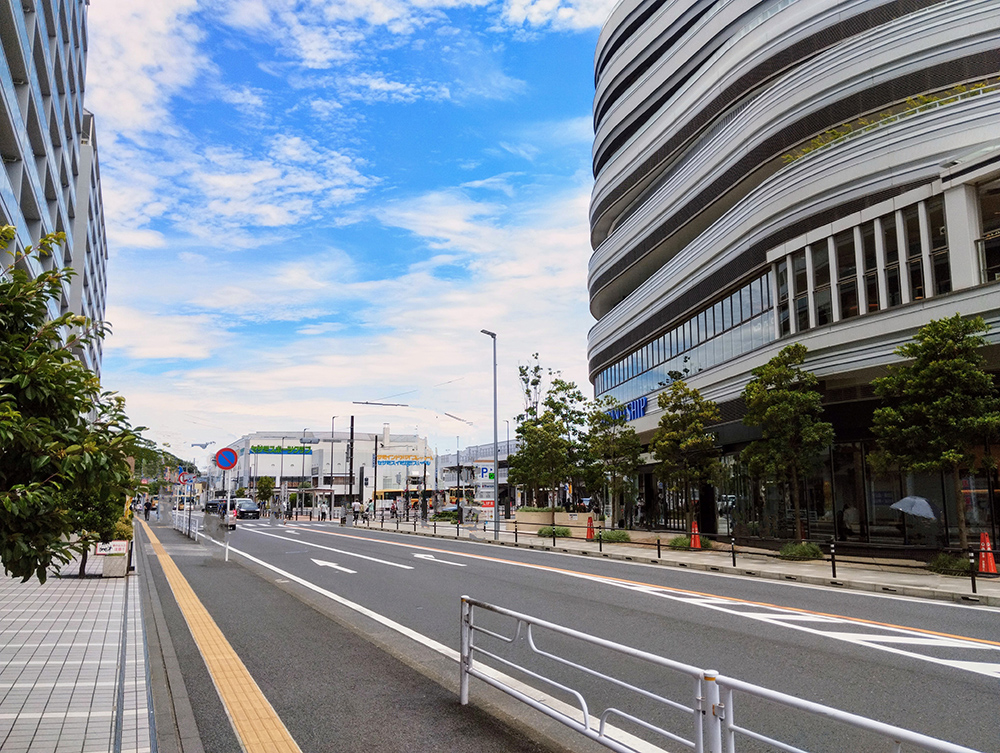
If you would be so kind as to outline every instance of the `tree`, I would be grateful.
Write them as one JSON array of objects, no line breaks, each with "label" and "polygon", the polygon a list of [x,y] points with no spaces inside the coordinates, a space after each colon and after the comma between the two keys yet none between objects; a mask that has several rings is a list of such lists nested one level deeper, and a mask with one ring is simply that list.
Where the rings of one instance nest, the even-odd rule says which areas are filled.
[{"label": "tree", "polygon": [[744,389],[743,396],[747,409],[743,421],[745,425],[759,427],[762,437],[752,442],[740,455],[752,477],[772,479],[791,495],[796,523],[796,538],[803,539],[801,516],[801,480],[806,477],[818,454],[832,443],[834,436],[833,426],[822,419],[822,398],[815,375],[801,368],[807,353],[805,345],[797,343],[785,347],[767,363],[751,371],[754,377]]},{"label": "tree", "polygon": [[720,422],[720,413],[715,403],[702,397],[699,390],[689,387],[679,374],[675,374],[671,383],[658,397],[658,406],[663,412],[651,443],[651,449],[658,463],[658,474],[668,488],[682,497],[689,529],[694,515],[693,490],[716,476],[719,469],[718,453],[714,435],[709,431],[709,427]]},{"label": "tree", "polygon": [[990,329],[980,316],[965,320],[958,314],[949,318],[933,320],[919,330],[911,341],[897,348],[895,352],[908,362],[889,366],[887,375],[873,381],[874,392],[887,403],[874,411],[872,430],[878,440],[878,448],[871,458],[876,467],[882,469],[895,465],[904,471],[948,471],[952,472],[960,545],[964,549],[969,545],[964,497],[962,493],[960,470],[975,463],[970,448],[995,436],[1000,425],[1000,404],[992,377],[984,371],[985,361],[980,351],[986,340],[980,335]]},{"label": "tree", "polygon": [[588,417],[589,431],[586,438],[587,449],[594,466],[599,472],[600,478],[606,481],[612,504],[612,522],[622,518],[621,499],[626,489],[627,479],[635,474],[640,464],[641,443],[634,429],[628,425],[622,405],[613,399],[606,397],[592,404]]},{"label": "tree", "polygon": [[[110,540],[125,511],[127,496],[133,487],[128,459],[133,452],[138,430],[133,430],[125,416],[123,399],[113,393],[102,392],[97,377],[79,362],[73,352],[105,334],[103,326],[71,312],[49,320],[49,304],[60,302],[64,286],[73,273],[71,269],[51,269],[31,278],[24,269],[50,253],[65,238],[61,233],[43,237],[35,248],[14,254],[0,281],[0,555],[5,571],[26,580],[34,576],[44,583],[49,567],[67,562],[75,552],[85,553],[95,540]],[[16,236],[12,227],[0,228],[0,248],[5,248]]]},{"label": "tree", "polygon": [[255,499],[259,504],[264,504],[269,505],[273,497],[275,485],[275,479],[270,476],[263,476],[256,478]]},{"label": "tree", "polygon": [[565,438],[562,423],[558,422],[551,412],[546,411],[536,419],[524,421],[517,427],[517,435],[519,439],[519,450],[508,458],[510,483],[526,487],[530,499],[535,502],[537,490],[542,489],[550,490],[555,488],[567,477],[569,470],[568,442]]}]

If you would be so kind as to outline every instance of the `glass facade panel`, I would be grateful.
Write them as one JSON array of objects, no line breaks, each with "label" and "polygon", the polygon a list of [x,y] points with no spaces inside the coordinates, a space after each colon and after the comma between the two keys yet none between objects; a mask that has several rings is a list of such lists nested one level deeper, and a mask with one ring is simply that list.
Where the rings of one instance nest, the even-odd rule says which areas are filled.
[{"label": "glass facade panel", "polygon": [[789,294],[788,285],[788,265],[783,259],[778,265],[777,277],[779,301],[783,301],[787,300]]},{"label": "glass facade panel", "polygon": [[859,315],[857,283],[852,279],[839,283],[840,303],[840,314],[842,319],[846,319]]},{"label": "glass facade panel", "polygon": [[875,231],[874,222],[868,222],[861,225],[861,232],[864,267],[866,272],[876,271],[877,267],[877,259],[875,241]]},{"label": "glass facade panel", "polygon": [[897,264],[887,268],[885,272],[886,277],[887,293],[888,299],[887,303],[889,307],[901,305],[902,301],[899,273],[899,266]]},{"label": "glass facade panel", "polygon": [[829,264],[828,241],[825,239],[811,245],[811,251],[813,268],[814,284],[816,288],[830,284],[830,271]]},{"label": "glass facade panel", "polygon": [[832,323],[833,319],[832,301],[831,292],[829,286],[822,289],[815,291],[814,295],[816,318],[816,325],[821,326]]},{"label": "glass facade panel", "polygon": [[853,230],[848,230],[838,234],[834,238],[835,253],[837,261],[837,279],[842,280],[855,277],[857,270],[854,243],[854,235]]},{"label": "glass facade panel", "polygon": [[914,205],[903,210],[902,214],[905,237],[905,246],[908,260],[921,255],[921,245],[918,207]]},{"label": "glass facade panel", "polygon": [[922,261],[919,257],[908,262],[908,273],[910,288],[911,300],[916,301],[924,298],[925,293],[924,288],[924,281],[922,265]]},{"label": "glass facade panel", "polygon": [[808,298],[805,294],[795,299],[796,319],[796,325],[797,331],[805,331],[809,329],[809,309]]},{"label": "glass facade panel", "polygon": [[801,250],[794,253],[792,257],[792,272],[794,279],[794,293],[797,296],[807,291],[807,281],[805,255],[805,251]]},{"label": "glass facade panel", "polygon": [[899,262],[897,237],[895,219],[894,213],[880,217],[880,222],[882,227],[884,251],[886,259],[886,266],[889,267]]},{"label": "glass facade panel", "polygon": [[742,320],[745,321],[751,318],[753,314],[752,309],[752,304],[750,290],[750,286],[748,285],[742,288],[740,292],[741,304],[741,312]]},{"label": "glass facade panel", "polygon": [[867,303],[869,313],[879,311],[879,290],[877,272],[872,272],[866,273],[865,279]]},{"label": "glass facade panel", "polygon": [[790,334],[790,327],[789,304],[786,302],[779,305],[779,323],[780,335],[783,336]]}]

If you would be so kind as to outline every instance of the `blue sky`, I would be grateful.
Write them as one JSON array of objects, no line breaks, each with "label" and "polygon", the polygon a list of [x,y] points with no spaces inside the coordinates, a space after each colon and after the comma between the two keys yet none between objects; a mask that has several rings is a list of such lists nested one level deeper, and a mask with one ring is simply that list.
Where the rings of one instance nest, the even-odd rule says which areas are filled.
[{"label": "blue sky", "polygon": [[[354,413],[358,431],[420,432],[443,452],[492,439],[492,351],[483,327],[498,333],[500,435],[521,409],[516,370],[534,354],[590,392],[586,369],[588,226],[594,52],[599,28],[614,4],[605,0],[469,0],[156,0],[99,0],[91,5],[86,104],[96,114],[110,258],[107,318],[114,329],[105,346],[103,384],[125,395],[133,422],[149,427],[148,436],[201,463],[208,455],[190,443],[215,441],[212,451],[250,430],[327,430],[334,414],[340,431]],[[398,408],[353,405],[354,400],[407,403]]]}]

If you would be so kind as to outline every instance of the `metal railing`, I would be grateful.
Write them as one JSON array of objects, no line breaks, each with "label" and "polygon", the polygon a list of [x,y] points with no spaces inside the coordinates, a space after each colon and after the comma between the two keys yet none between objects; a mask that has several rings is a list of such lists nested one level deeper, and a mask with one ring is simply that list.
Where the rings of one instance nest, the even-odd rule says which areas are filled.
[{"label": "metal railing", "polygon": [[203,527],[203,516],[197,517],[192,516],[191,509],[181,510],[172,510],[172,528],[183,533],[190,538],[197,540]]},{"label": "metal railing", "polygon": [[[462,596],[461,607],[460,700],[463,706],[469,702],[469,677],[475,677],[612,750],[627,753],[651,749],[647,742],[609,724],[609,720],[623,720],[648,733],[649,737],[682,745],[696,753],[736,753],[738,735],[790,753],[806,753],[802,749],[736,723],[734,696],[735,692],[783,706],[787,709],[809,713],[881,738],[885,747],[866,749],[900,753],[903,742],[931,753],[978,753],[965,747],[729,677],[606,640],[518,612]],[[476,644],[476,635],[483,635],[498,641],[501,646],[526,645],[530,656],[552,661],[593,678],[606,681],[615,687],[619,704],[627,699],[620,691],[630,691],[636,698],[691,715],[688,739],[624,709],[609,706],[594,717],[583,691],[543,675],[540,671]],[[693,689],[684,701],[679,702],[656,694],[622,679],[537,647],[535,630],[548,631],[689,677]],[[476,664],[482,657],[574,698],[576,706],[538,698],[514,686],[511,678]],[[475,614],[478,609],[516,621],[512,634],[503,634],[476,624]]]}]

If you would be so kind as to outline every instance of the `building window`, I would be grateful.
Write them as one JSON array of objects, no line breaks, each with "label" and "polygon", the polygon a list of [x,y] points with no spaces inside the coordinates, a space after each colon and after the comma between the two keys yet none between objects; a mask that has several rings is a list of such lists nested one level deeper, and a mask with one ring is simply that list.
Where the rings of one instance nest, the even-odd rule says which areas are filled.
[{"label": "building window", "polygon": [[824,239],[810,246],[813,267],[815,318],[816,326],[822,326],[833,322],[833,317],[831,287],[831,274],[829,258],[828,240]]},{"label": "building window", "polygon": [[808,287],[806,269],[805,251],[801,250],[794,253],[792,257],[792,271],[795,296],[794,305],[796,320],[796,330],[801,332],[809,329]]},{"label": "building window", "polygon": [[777,264],[778,306],[779,336],[785,336],[790,334],[790,319],[788,275],[788,264],[784,259]]},{"label": "building window", "polygon": [[874,222],[866,222],[861,227],[861,231],[864,271],[864,280],[867,302],[867,309],[869,313],[879,311],[879,296],[878,271]]},{"label": "building window", "polygon": [[923,267],[922,260],[922,248],[919,223],[919,214],[917,204],[904,209],[902,213],[905,242],[909,288],[911,301],[922,300],[925,296]]},{"label": "building window", "polygon": [[891,307],[900,305],[902,301],[899,268],[899,254],[895,218],[893,214],[883,216],[880,220],[882,231],[886,266],[885,271],[887,294],[887,305]]},{"label": "building window", "polygon": [[979,187],[979,206],[982,223],[981,236],[977,244],[979,248],[981,269],[981,282],[992,282],[1000,279],[1000,180]]},{"label": "building window", "polygon": [[855,254],[854,234],[852,229],[840,233],[834,237],[835,256],[837,263],[837,277],[841,320],[859,315],[857,281],[857,264]]},{"label": "building window", "polygon": [[938,196],[927,202],[928,221],[930,228],[931,252],[931,260],[934,294],[939,295],[951,292],[951,285],[950,264],[947,240],[947,232],[944,209],[944,203],[942,197]]}]

